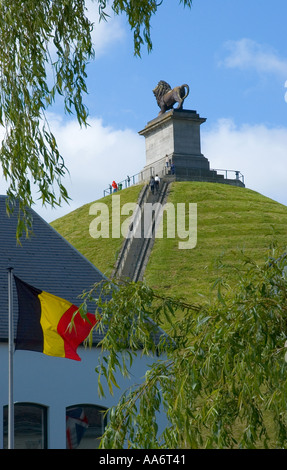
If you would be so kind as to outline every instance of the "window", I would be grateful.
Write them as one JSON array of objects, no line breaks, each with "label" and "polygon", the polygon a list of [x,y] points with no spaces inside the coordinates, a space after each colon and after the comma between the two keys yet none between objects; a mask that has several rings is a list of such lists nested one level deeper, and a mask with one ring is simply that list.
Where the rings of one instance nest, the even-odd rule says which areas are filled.
[{"label": "window", "polygon": [[[43,449],[47,448],[47,408],[44,406],[31,403],[16,403],[14,406],[14,449]],[[8,406],[4,406],[4,438],[3,440],[4,448],[8,448]]]},{"label": "window", "polygon": [[102,434],[103,434],[106,423],[106,417],[105,413],[106,409],[95,405],[79,404],[66,408],[66,449],[94,449],[98,448]]}]

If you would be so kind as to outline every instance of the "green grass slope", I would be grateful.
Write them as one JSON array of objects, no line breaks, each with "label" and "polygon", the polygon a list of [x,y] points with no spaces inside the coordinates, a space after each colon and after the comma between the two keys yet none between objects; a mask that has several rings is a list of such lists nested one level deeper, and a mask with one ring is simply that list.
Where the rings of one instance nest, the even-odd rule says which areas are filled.
[{"label": "green grass slope", "polygon": [[[223,254],[225,261],[234,260],[234,252],[241,250],[259,262],[263,262],[269,245],[274,236],[283,247],[287,246],[287,207],[249,189],[214,183],[192,182],[176,182],[171,185],[168,201],[176,207],[178,203],[197,203],[197,243],[194,249],[179,249],[178,245],[179,239],[165,237],[156,239],[145,273],[146,283],[162,292],[182,297],[188,301],[196,302],[200,300],[199,294],[207,295],[211,285],[218,275],[214,266],[215,261]],[[124,238],[107,238],[95,239],[90,236],[89,227],[95,216],[89,214],[90,203],[55,221],[51,225],[106,275],[110,275]],[[121,197],[121,205],[130,202],[136,202],[141,186],[134,186],[118,193]],[[112,196],[108,196],[96,202],[104,202],[111,210]]]},{"label": "green grass slope", "polygon": [[222,256],[225,263],[236,263],[236,258],[240,250],[259,263],[264,261],[270,243],[276,238],[284,248],[287,244],[287,207],[276,202],[254,191],[244,188],[221,184],[192,182],[173,183],[169,196],[169,201],[175,204],[184,201],[197,203],[197,243],[195,248],[187,250],[178,249],[178,239],[156,239],[154,247],[146,271],[145,282],[161,291],[184,298],[189,301],[196,302],[200,300],[199,294],[208,295],[211,286],[219,274],[215,267],[217,260]]},{"label": "green grass slope", "polygon": [[[123,241],[123,237],[116,238],[112,238],[112,194],[99,200],[87,204],[52,222],[51,226],[57,231],[104,274],[108,277],[111,275],[116,260]],[[110,233],[108,238],[93,238],[90,233],[90,229],[92,222],[101,214],[90,214],[91,208],[95,202],[105,204],[109,212],[109,223]],[[121,208],[125,203],[137,202],[139,194],[144,185],[134,185],[115,194],[120,197],[120,202]],[[122,216],[121,221],[125,220],[128,216]],[[98,229],[99,233],[101,229],[99,225]]]}]

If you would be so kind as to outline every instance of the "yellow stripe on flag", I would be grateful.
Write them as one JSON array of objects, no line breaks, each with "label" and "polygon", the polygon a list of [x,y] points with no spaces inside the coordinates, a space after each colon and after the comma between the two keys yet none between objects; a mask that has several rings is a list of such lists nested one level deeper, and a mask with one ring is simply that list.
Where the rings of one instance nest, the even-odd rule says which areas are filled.
[{"label": "yellow stripe on flag", "polygon": [[71,303],[52,294],[45,292],[43,292],[38,296],[41,304],[41,319],[40,321],[43,332],[44,341],[43,348],[43,354],[61,357],[65,357],[64,341],[57,331],[57,327],[60,320],[63,315],[72,305]]}]

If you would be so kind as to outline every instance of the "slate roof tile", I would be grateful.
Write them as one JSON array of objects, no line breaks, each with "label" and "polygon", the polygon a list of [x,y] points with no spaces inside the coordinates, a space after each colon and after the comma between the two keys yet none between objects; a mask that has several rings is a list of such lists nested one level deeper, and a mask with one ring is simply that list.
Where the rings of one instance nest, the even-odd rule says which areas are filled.
[{"label": "slate roof tile", "polygon": [[[0,341],[7,341],[8,335],[8,267],[13,267],[13,273],[26,282],[33,286],[63,298],[77,305],[81,303],[79,296],[83,291],[90,288],[93,284],[106,279],[102,273],[59,234],[43,219],[33,210],[31,210],[33,217],[33,236],[27,239],[25,235],[21,238],[21,246],[16,243],[17,211],[9,217],[6,212],[6,196],[0,196]],[[14,333],[16,328],[18,313],[18,304],[15,284],[13,281],[13,297]],[[94,313],[95,304],[89,304],[89,312]],[[96,333],[94,339],[96,343],[101,339],[100,333]]]}]

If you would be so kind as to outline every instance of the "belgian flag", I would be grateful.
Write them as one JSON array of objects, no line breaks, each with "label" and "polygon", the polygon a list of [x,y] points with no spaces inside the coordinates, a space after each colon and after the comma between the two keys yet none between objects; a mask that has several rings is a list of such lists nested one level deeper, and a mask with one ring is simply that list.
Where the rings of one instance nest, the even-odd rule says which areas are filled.
[{"label": "belgian flag", "polygon": [[92,328],[96,323],[95,315],[87,313],[87,320],[81,316],[78,307],[66,300],[44,291],[38,289],[28,284],[14,276],[18,298],[18,321],[15,345],[15,350],[27,350],[41,352],[47,355],[67,358],[80,361],[81,359],[77,353],[77,348],[88,336]]}]

